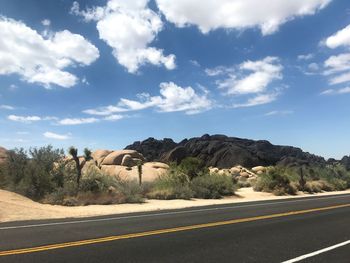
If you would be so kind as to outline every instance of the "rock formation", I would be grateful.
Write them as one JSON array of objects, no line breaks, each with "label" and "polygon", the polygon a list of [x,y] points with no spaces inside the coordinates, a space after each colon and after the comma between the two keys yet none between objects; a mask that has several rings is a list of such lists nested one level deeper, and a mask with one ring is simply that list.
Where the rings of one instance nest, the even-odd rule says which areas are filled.
[{"label": "rock formation", "polygon": [[82,171],[83,177],[87,174],[90,169],[97,169],[110,176],[117,177],[122,180],[139,180],[139,171],[138,165],[141,165],[142,177],[142,182],[152,182],[161,175],[165,173],[169,167],[167,164],[158,162],[145,162],[143,155],[134,150],[118,150],[114,151],[106,150],[96,150],[91,154],[92,160],[88,161],[82,160]]},{"label": "rock formation", "polygon": [[179,162],[184,158],[188,156],[199,158],[204,161],[205,165],[221,168],[230,168],[237,165],[241,165],[250,168],[257,166],[267,166],[280,164],[285,166],[295,162],[306,163],[325,163],[324,158],[305,152],[298,148],[290,146],[282,146],[274,145],[267,141],[263,140],[258,141],[224,136],[226,135],[213,135],[211,136],[206,134],[202,136],[184,140],[179,143],[175,143],[170,139],[158,140],[151,138],[141,142],[135,142],[125,148],[135,150],[146,156],[147,161],[154,161],[159,160],[168,163],[174,161]]}]

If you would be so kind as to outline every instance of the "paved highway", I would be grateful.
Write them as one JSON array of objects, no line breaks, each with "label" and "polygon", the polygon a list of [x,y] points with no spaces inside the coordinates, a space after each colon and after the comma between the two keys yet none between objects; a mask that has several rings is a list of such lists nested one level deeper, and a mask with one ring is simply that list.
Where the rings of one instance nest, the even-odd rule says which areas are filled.
[{"label": "paved highway", "polygon": [[83,263],[96,262],[100,263],[109,262],[267,262],[328,262],[350,263],[350,195],[317,197],[271,201],[266,201],[176,210],[98,217],[93,218],[18,222],[0,224],[0,262],[76,262]]}]

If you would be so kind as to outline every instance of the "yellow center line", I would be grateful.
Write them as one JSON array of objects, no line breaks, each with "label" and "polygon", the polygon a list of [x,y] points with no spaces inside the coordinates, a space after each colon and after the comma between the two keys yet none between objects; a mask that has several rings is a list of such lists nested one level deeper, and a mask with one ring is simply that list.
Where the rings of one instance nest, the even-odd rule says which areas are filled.
[{"label": "yellow center line", "polygon": [[315,212],[331,210],[341,208],[350,207],[350,204],[344,204],[342,205],[338,205],[302,210],[280,213],[258,216],[254,217],[244,218],[222,221],[200,224],[178,227],[163,229],[127,234],[110,236],[106,237],[77,241],[47,245],[27,248],[17,249],[12,250],[0,251],[0,256],[16,255],[58,249],[70,247],[74,247],[87,245],[114,241],[118,240],[127,239],[150,236],[162,234],[199,229],[240,223],[249,222],[267,219],[277,218],[295,215],[305,214]]}]

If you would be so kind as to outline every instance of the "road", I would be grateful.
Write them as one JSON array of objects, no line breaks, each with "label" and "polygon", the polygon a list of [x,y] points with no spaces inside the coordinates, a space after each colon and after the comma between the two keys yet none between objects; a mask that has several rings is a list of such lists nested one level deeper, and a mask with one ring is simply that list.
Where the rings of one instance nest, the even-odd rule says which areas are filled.
[{"label": "road", "polygon": [[100,263],[111,262],[259,262],[339,262],[350,263],[350,195],[330,196],[255,202],[145,213],[129,214],[80,219],[48,220],[5,223],[0,224],[0,262],[74,262],[85,263],[96,262]]}]

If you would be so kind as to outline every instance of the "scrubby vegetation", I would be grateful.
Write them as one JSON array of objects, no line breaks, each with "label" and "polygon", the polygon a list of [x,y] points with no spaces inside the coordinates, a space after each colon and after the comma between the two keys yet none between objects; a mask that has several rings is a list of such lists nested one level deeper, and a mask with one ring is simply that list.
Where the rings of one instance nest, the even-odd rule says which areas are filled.
[{"label": "scrubby vegetation", "polygon": [[[210,173],[197,158],[186,158],[178,165],[172,164],[168,172],[153,183],[140,183],[140,181],[123,181],[118,178],[106,175],[94,166],[87,167],[83,174],[78,154],[78,150],[72,146],[68,151],[72,158],[65,157],[63,149],[55,149],[51,146],[38,148],[32,148],[28,152],[22,149],[17,149],[10,151],[6,162],[0,166],[0,180],[2,188],[19,193],[39,202],[69,206],[99,204],[134,203],[143,202],[146,197],[160,199],[217,198],[234,193],[234,185],[231,177]],[[84,153],[85,160],[91,160],[91,152],[85,148]],[[138,173],[142,176],[142,166],[138,163]]]},{"label": "scrubby vegetation", "polygon": [[185,159],[178,165],[172,164],[167,174],[159,178],[155,181],[150,193],[148,195],[149,198],[166,199],[187,199],[196,198],[215,199],[234,194],[234,188],[233,180],[230,176],[215,174],[210,174],[208,170],[202,164],[198,159],[190,157]]},{"label": "scrubby vegetation", "polygon": [[304,166],[300,167],[269,167],[265,173],[261,174],[258,178],[254,188],[257,191],[271,192],[277,195],[290,194],[294,194],[298,191],[302,191],[310,193],[316,193],[324,191],[329,191],[344,190],[350,187],[350,171],[346,169],[343,165],[337,164],[333,165]]},{"label": "scrubby vegetation", "polygon": [[[190,157],[184,159],[180,164],[172,163],[166,173],[151,183],[142,182],[142,163],[137,163],[139,180],[131,181],[124,181],[119,178],[103,174],[95,165],[85,166],[83,171],[77,148],[71,147],[67,152],[72,156],[67,158],[62,149],[55,149],[51,146],[33,148],[28,151],[21,149],[16,149],[8,152],[7,162],[0,164],[0,188],[5,189],[19,193],[39,202],[71,206],[80,205],[130,203],[142,203],[145,198],[162,199],[186,199],[197,198],[214,199],[234,195],[235,188],[253,186],[255,191],[271,192],[276,195],[293,195],[300,191],[311,193],[326,191],[342,190],[350,188],[350,171],[344,166],[339,164],[329,165],[300,166],[288,167],[281,166],[269,167],[257,175],[247,170],[239,172],[230,173],[228,168],[224,173],[218,171],[210,172],[199,159]],[[84,162],[92,159],[90,150],[84,149]]]},{"label": "scrubby vegetation", "polygon": [[[69,159],[65,159],[64,151],[60,149],[53,149],[52,146],[37,148],[32,148],[28,152],[23,149],[17,149],[9,151],[7,161],[0,166],[0,178],[2,188],[19,193],[34,200],[46,203],[68,205],[68,206],[79,205],[99,204],[128,203],[143,202],[143,188],[139,186],[137,182],[122,182],[113,177],[107,176],[103,174],[97,169],[89,168],[81,178],[81,170],[73,156],[74,163]],[[87,148],[84,152],[85,158],[89,158],[91,153]],[[77,149],[71,148],[70,154]]]}]

